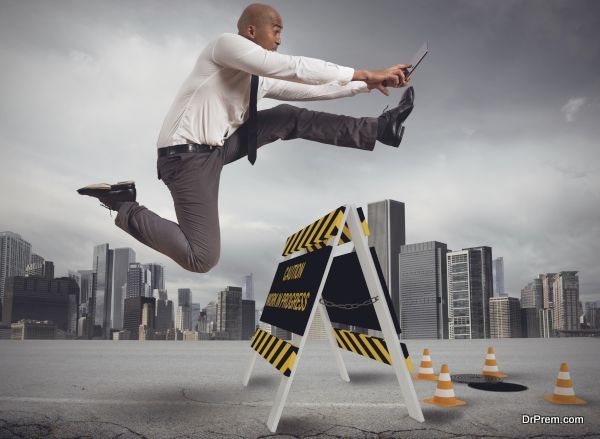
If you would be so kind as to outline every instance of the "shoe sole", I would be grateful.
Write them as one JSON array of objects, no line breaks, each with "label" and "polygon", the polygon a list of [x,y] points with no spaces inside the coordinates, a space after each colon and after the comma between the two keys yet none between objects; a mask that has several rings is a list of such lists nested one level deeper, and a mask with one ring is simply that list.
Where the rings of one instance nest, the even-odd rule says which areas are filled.
[{"label": "shoe sole", "polygon": [[106,194],[111,191],[133,189],[135,192],[135,185],[134,181],[124,181],[111,185],[107,183],[99,183],[86,186],[77,190],[78,193],[82,195],[98,196],[101,195]]}]

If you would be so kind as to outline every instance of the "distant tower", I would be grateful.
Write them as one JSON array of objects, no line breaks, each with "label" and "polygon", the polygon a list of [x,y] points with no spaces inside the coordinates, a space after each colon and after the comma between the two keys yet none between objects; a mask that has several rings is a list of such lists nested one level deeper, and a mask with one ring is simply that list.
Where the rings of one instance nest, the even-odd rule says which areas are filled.
[{"label": "distant tower", "polygon": [[156,300],[154,298],[139,296],[126,298],[124,302],[124,330],[130,331],[130,339],[135,340],[139,339],[139,333],[140,325],[142,325],[144,313],[144,304],[148,304],[149,307],[146,312],[147,323],[151,319],[150,315],[155,315],[155,304]]},{"label": "distant tower", "polygon": [[242,329],[241,340],[248,340],[254,335],[256,326],[256,322],[255,317],[256,313],[255,300],[242,299]]},{"label": "distant tower", "polygon": [[200,303],[192,303],[191,306],[191,325],[190,329],[193,331],[198,331],[198,323],[200,315],[201,309]]},{"label": "distant tower", "polygon": [[16,276],[24,276],[26,266],[29,262],[31,253],[31,244],[23,239],[18,234],[8,231],[0,232],[0,303],[4,296],[6,282],[8,278]]},{"label": "distant tower", "polygon": [[492,260],[493,281],[493,297],[497,297],[506,296],[505,292],[504,283],[504,264],[503,257],[499,257]]},{"label": "distant tower", "polygon": [[173,307],[173,302],[170,300],[168,300],[167,290],[159,289],[158,292],[158,298],[156,301],[156,313],[155,326],[156,330],[161,332],[165,332],[169,329],[174,328]]},{"label": "distant tower", "polygon": [[368,204],[368,225],[370,230],[370,234],[368,238],[368,243],[370,247],[374,247],[383,272],[383,276],[388,287],[396,314],[401,326],[399,287],[399,254],[401,250],[401,246],[406,243],[405,226],[405,207],[404,203],[398,201],[386,199],[385,200]]},{"label": "distant tower", "polygon": [[216,331],[229,340],[240,340],[242,336],[242,289],[238,287],[229,286],[217,293],[217,327]]},{"label": "distant tower", "polygon": [[523,322],[522,329],[522,333],[523,337],[533,338],[540,337],[541,333],[541,327],[543,316],[541,312],[543,304],[543,289],[542,282],[538,277],[521,289],[521,300],[520,305]]},{"label": "distant tower", "polygon": [[44,277],[50,279],[54,279],[54,265],[52,261],[47,261],[42,257],[35,253],[31,253],[30,260],[26,267],[25,272],[25,276],[29,277],[30,276]]},{"label": "distant tower", "polygon": [[447,248],[446,244],[434,241],[415,244],[403,245],[399,257],[400,285],[400,303],[402,322],[402,338],[409,339],[448,339],[448,304],[446,262]]},{"label": "distant tower", "polygon": [[143,264],[143,267],[150,272],[150,276],[151,282],[150,291],[157,289],[165,289],[164,276],[164,267],[162,264],[154,263]]},{"label": "distant tower", "polygon": [[576,271],[563,271],[556,274],[554,285],[554,328],[557,330],[576,330],[580,329],[579,314],[578,310],[579,304],[579,279]]},{"label": "distant tower", "polygon": [[490,313],[490,334],[491,338],[517,338],[522,336],[521,323],[521,317],[519,299],[512,297],[491,297],[489,301]]},{"label": "distant tower", "polygon": [[[116,329],[123,329],[123,319],[124,301],[126,293],[129,265],[135,262],[136,255],[134,250],[130,248],[117,248],[113,250],[113,270],[112,268],[113,279],[112,283],[113,289],[111,311],[111,328]],[[125,290],[125,296],[123,293]]]},{"label": "distant tower", "polygon": [[130,263],[128,270],[126,298],[141,296],[146,297],[152,297],[151,282],[151,272],[140,263]]},{"label": "distant tower", "polygon": [[109,244],[102,244],[94,247],[93,256],[93,269],[96,274],[95,297],[95,309],[94,324],[98,331],[95,335],[100,336],[105,339],[109,339],[110,329],[110,323],[112,296],[112,268],[113,250],[109,249]]},{"label": "distant tower", "polygon": [[481,246],[483,247],[466,248],[461,251],[448,252],[447,256],[448,296],[449,308],[448,312],[449,326],[449,339],[458,339],[489,338],[490,334],[489,321],[489,301],[492,291],[492,247]]},{"label": "distant tower", "polygon": [[243,277],[242,282],[242,298],[248,300],[254,300],[253,274],[251,272],[250,274]]},{"label": "distant tower", "polygon": [[190,288],[182,288],[178,290],[178,302],[176,322],[176,328],[182,331],[192,329],[192,294]]}]

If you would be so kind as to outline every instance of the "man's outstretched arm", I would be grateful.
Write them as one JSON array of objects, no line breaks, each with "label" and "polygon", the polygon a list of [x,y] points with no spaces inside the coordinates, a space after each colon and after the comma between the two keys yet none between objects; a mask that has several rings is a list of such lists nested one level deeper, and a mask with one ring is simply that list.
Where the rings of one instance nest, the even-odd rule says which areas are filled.
[{"label": "man's outstretched arm", "polygon": [[370,89],[376,88],[387,95],[388,91],[384,84],[394,87],[406,85],[403,69],[408,68],[407,64],[396,64],[381,70],[354,69],[314,58],[287,55],[268,50],[239,35],[231,34],[223,34],[216,42],[212,55],[213,61],[219,65],[247,72],[255,75],[289,81],[316,85],[337,82],[344,85],[352,81],[364,81]]}]

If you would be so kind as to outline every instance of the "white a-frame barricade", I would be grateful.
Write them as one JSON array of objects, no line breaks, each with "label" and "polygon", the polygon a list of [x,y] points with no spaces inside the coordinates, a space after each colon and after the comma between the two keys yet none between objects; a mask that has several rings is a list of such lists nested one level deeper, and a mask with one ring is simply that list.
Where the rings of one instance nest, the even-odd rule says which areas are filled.
[{"label": "white a-frame barricade", "polygon": [[[258,328],[251,341],[252,355],[242,383],[247,386],[257,357],[261,356],[283,374],[267,423],[271,433],[276,430],[318,305],[342,381],[350,381],[340,350],[344,349],[369,358],[391,365],[397,377],[402,395],[410,416],[420,422],[425,421],[409,372],[413,368],[406,347],[398,338],[400,330],[375,251],[369,248],[366,237],[370,233],[362,209],[348,205],[340,207],[288,237],[282,255],[284,259],[278,266],[260,321],[301,336],[298,346]],[[332,327],[332,322],[382,331],[383,338],[375,337]],[[337,256],[339,245],[353,243],[355,251]]]}]

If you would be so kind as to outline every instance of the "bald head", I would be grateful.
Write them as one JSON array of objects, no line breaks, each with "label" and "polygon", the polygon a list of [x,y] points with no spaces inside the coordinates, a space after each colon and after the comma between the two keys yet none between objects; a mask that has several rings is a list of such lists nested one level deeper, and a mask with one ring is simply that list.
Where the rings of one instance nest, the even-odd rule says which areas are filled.
[{"label": "bald head", "polygon": [[282,19],[278,12],[272,7],[265,4],[255,3],[246,7],[239,18],[237,25],[239,34],[268,50],[276,50],[281,42]]}]

